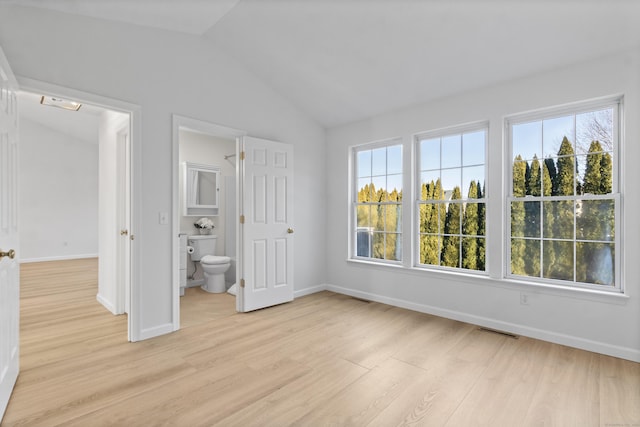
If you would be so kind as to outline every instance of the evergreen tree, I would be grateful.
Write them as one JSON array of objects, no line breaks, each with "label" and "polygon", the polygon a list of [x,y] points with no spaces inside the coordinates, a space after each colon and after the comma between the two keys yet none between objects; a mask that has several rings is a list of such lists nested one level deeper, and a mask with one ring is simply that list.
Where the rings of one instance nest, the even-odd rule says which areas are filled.
[{"label": "evergreen tree", "polygon": [[[478,241],[477,237],[478,231],[478,203],[471,201],[466,204],[463,217],[462,232],[465,237],[463,237],[462,246],[462,268],[474,270],[478,270],[478,260],[477,256],[478,252]],[[468,199],[478,199],[478,187],[475,181],[471,181],[468,193]]]},{"label": "evergreen tree", "polygon": [[[438,217],[437,205],[432,203],[420,204],[421,223],[420,224],[420,232],[426,234],[421,234],[420,243],[420,263],[425,264],[438,265],[439,255]],[[422,200],[432,201],[438,199],[439,195],[436,195],[436,184],[432,181],[422,186]]]},{"label": "evergreen tree", "polygon": [[601,164],[601,172],[600,170],[601,178],[601,183],[600,194],[608,194],[612,193],[612,181],[613,168],[612,158],[609,153],[604,153],[602,157]]},{"label": "evergreen tree", "polygon": [[[460,245],[461,207],[461,203],[448,203],[444,224],[444,229],[443,248],[441,258],[442,265],[453,267],[460,267]],[[460,189],[457,185],[453,190],[451,198],[452,201],[461,199],[461,193]]]},{"label": "evergreen tree", "polygon": [[545,159],[545,163],[549,176],[551,184],[551,194],[544,194],[554,196],[558,194],[557,170],[554,158],[548,157],[550,158]]},{"label": "evergreen tree", "polygon": [[[575,192],[576,162],[574,148],[565,136],[558,151],[557,170],[557,195],[561,196],[566,195],[572,196]],[[549,268],[547,277],[564,280],[573,280],[574,260],[574,247],[573,243],[565,241],[556,240],[553,242],[555,259],[552,264],[545,263]],[[574,217],[573,202],[569,200],[553,201],[554,211],[554,220],[552,237],[555,239],[573,239],[574,235]]]},{"label": "evergreen tree", "polygon": [[[525,242],[523,238],[525,230],[525,210],[523,201],[513,201],[511,205],[511,273],[521,275],[525,275]],[[526,194],[526,178],[527,162],[523,160],[521,156],[517,155],[513,164],[513,197],[524,197]]]},{"label": "evergreen tree", "polygon": [[[478,239],[477,262],[477,269],[481,271],[485,271],[485,253],[486,249],[485,244],[486,241],[484,237],[485,235],[486,223],[486,206],[484,202],[478,204],[478,235],[483,237]],[[477,190],[478,198],[480,199],[484,198],[484,193],[481,186],[480,181],[477,184]]]},{"label": "evergreen tree", "polygon": [[593,141],[590,146],[588,152],[583,187],[584,193],[591,194],[601,194],[602,176],[602,171],[601,166],[603,158],[602,147],[598,141]]}]

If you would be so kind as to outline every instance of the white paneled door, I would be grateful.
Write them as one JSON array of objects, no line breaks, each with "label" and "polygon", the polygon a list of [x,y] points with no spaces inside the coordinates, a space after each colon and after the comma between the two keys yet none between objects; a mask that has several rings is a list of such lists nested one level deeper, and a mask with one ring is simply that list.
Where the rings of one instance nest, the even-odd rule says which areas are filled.
[{"label": "white paneled door", "polygon": [[12,73],[7,60],[0,47],[0,422],[4,414],[18,375],[19,367],[19,277],[17,211],[17,141],[18,143],[16,80]]},{"label": "white paneled door", "polygon": [[245,218],[241,222],[241,238],[240,243],[242,252],[240,269],[239,306],[240,311],[250,311],[286,302],[293,300],[293,199],[293,149],[291,145],[250,137],[243,137],[241,146],[244,153],[240,160],[241,196],[240,211]]}]

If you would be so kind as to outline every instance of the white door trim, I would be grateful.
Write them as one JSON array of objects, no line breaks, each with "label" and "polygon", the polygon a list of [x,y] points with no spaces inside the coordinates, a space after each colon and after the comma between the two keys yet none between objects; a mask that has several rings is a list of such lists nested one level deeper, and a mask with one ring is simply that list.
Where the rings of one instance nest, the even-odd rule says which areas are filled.
[{"label": "white door trim", "polygon": [[[172,230],[172,291],[173,301],[172,318],[174,331],[180,329],[180,282],[179,271],[180,259],[179,242],[180,224],[179,173],[179,130],[182,128],[191,130],[213,136],[229,139],[237,139],[248,134],[244,131],[200,120],[173,114],[172,119]],[[239,183],[238,176],[238,168],[236,168],[236,187]],[[236,141],[236,153],[238,150],[238,144]]]},{"label": "white door trim", "polygon": [[[70,98],[107,109],[130,114],[130,134],[131,212],[131,222],[130,237],[134,237],[136,232],[141,229],[141,198],[142,167],[141,144],[142,140],[141,107],[137,105],[111,98],[21,76],[15,76],[22,90],[66,98]],[[139,341],[141,337],[141,299],[140,290],[141,278],[139,245],[131,244],[131,261],[130,311],[128,315],[128,341]]]}]

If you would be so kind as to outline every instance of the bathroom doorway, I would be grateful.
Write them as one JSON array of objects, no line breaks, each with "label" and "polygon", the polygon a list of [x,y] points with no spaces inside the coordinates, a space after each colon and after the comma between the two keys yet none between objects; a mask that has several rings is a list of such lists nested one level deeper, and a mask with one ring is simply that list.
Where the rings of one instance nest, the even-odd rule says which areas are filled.
[{"label": "bathroom doorway", "polygon": [[[31,170],[31,183],[27,180],[21,183],[21,199],[30,209],[22,208],[20,218],[23,261],[51,261],[81,258],[97,258],[99,265],[97,301],[113,314],[127,314],[127,341],[138,341],[138,335],[132,324],[137,306],[131,298],[135,284],[131,279],[136,273],[136,251],[130,246],[136,224],[132,223],[135,165],[133,151],[139,148],[139,108],[126,103],[30,79],[20,79],[22,100],[20,104],[22,153],[29,160],[20,164],[22,168]],[[52,187],[51,193],[42,192],[43,183]],[[70,200],[55,197],[55,191],[66,195]],[[44,227],[46,231],[33,233],[36,226]],[[77,111],[68,111],[68,107],[81,105]],[[44,104],[48,102],[59,103],[58,108]],[[47,202],[47,196],[56,199]]]},{"label": "bathroom doorway", "polygon": [[[235,283],[235,264],[236,260],[239,218],[236,212],[237,207],[238,175],[238,138],[245,135],[245,132],[202,121],[174,115],[173,120],[173,258],[174,330],[206,322],[220,316],[236,312],[237,304],[235,296],[225,291]],[[224,272],[225,292],[218,289],[213,293],[206,291],[205,279],[202,264],[186,251],[190,241],[188,236],[201,235],[195,223],[202,218],[214,225],[207,240],[215,237],[213,249],[209,250],[215,256],[229,258],[229,268]],[[214,171],[216,196],[213,210],[185,210],[185,193],[187,185],[187,163],[205,170]]]}]

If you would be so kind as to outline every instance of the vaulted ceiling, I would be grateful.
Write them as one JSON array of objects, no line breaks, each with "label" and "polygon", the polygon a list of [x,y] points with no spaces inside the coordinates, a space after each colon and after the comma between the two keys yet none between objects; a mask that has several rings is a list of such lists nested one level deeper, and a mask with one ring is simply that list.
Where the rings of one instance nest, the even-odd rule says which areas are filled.
[{"label": "vaulted ceiling", "polygon": [[630,0],[351,0],[96,0],[90,1],[60,0],[0,0],[4,3],[13,3],[192,34],[223,50],[325,127],[330,127],[524,76],[607,55],[611,53],[640,46],[640,1]]}]

